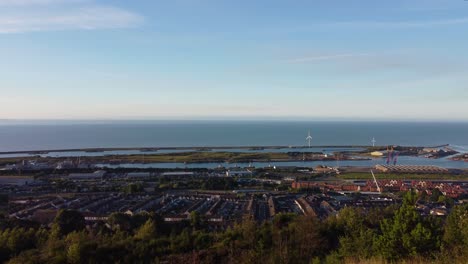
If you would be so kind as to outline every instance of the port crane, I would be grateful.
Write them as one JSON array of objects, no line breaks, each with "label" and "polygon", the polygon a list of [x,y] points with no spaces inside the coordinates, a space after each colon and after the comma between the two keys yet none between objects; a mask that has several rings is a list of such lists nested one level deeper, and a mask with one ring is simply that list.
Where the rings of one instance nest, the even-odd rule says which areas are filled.
[{"label": "port crane", "polygon": [[377,188],[377,190],[380,194],[381,192],[381,190],[379,186],[375,176],[372,170],[370,170],[370,171],[372,175]]},{"label": "port crane", "polygon": [[396,165],[398,160],[399,152],[394,150],[394,148],[392,145],[390,149],[389,148],[387,145],[387,158],[386,163],[389,164],[393,163],[393,165]]}]

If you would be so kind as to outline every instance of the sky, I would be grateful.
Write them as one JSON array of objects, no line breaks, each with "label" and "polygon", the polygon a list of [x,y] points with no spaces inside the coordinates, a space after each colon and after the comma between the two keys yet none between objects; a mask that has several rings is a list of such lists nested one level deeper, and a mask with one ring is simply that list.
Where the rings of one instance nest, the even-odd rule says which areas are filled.
[{"label": "sky", "polygon": [[113,1],[107,0],[0,0],[0,119],[234,119],[389,120],[429,120],[468,121],[468,0],[387,1],[289,0],[166,0]]}]

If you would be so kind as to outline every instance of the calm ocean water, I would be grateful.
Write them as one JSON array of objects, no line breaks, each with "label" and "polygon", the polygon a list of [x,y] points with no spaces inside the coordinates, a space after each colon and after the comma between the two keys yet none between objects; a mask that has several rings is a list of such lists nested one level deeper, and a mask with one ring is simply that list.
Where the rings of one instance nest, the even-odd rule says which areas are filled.
[{"label": "calm ocean water", "polygon": [[462,151],[468,151],[468,123],[424,123],[390,122],[292,122],[266,121],[262,122],[246,121],[150,121],[144,122],[86,123],[75,124],[58,122],[54,123],[16,123],[0,122],[0,151],[12,151],[107,147],[190,147],[213,146],[267,146],[271,145],[300,146],[306,145],[305,137],[310,129],[313,138],[312,144],[317,146],[330,145],[369,145],[373,136],[377,141],[377,145],[407,145],[430,146],[445,144],[450,144]]}]

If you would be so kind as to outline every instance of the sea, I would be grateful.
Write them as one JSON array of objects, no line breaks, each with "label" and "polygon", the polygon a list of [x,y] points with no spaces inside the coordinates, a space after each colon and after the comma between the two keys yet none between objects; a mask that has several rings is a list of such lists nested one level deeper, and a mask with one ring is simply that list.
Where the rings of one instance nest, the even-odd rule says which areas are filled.
[{"label": "sea", "polygon": [[309,131],[312,137],[311,145],[316,146],[339,146],[355,145],[366,146],[371,144],[371,139],[375,138],[377,145],[434,146],[449,144],[456,148],[468,151],[468,123],[393,122],[349,122],[263,121],[135,121],[77,122],[15,122],[1,121],[0,126],[0,152],[63,149],[139,147],[180,147],[247,146],[307,146],[306,138]]},{"label": "sea", "polygon": [[[449,144],[451,148],[461,152],[468,152],[468,123],[432,122],[394,122],[308,121],[105,121],[81,122],[66,121],[20,122],[0,121],[0,152],[94,148],[156,148],[179,147],[216,147],[223,146],[227,147],[248,146],[278,146],[305,147],[309,143],[305,140],[310,130],[312,138],[311,144],[313,149],[326,152],[325,146],[372,146],[371,140],[375,137],[376,145],[424,146],[429,147]],[[127,153],[122,151],[112,154],[133,154],[132,150]],[[462,162],[455,167],[468,167]],[[424,164],[433,162],[426,158]],[[85,153],[91,156],[96,154]]]}]

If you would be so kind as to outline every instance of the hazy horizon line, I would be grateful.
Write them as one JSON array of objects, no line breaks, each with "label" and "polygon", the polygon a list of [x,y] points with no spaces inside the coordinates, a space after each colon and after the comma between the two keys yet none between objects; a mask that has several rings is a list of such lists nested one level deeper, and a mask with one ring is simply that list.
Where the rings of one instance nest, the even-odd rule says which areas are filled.
[{"label": "hazy horizon line", "polygon": [[172,117],[162,117],[158,118],[98,118],[94,119],[86,118],[16,118],[0,118],[0,124],[8,123],[13,124],[29,123],[33,124],[50,123],[66,123],[71,124],[75,123],[79,124],[116,123],[131,123],[170,122],[364,122],[387,123],[397,122],[428,123],[468,123],[468,120],[446,119],[435,119],[413,118],[408,118],[404,119],[400,118],[384,118],[380,119],[374,118],[320,118],[294,117],[215,117],[200,117],[194,118]]}]

